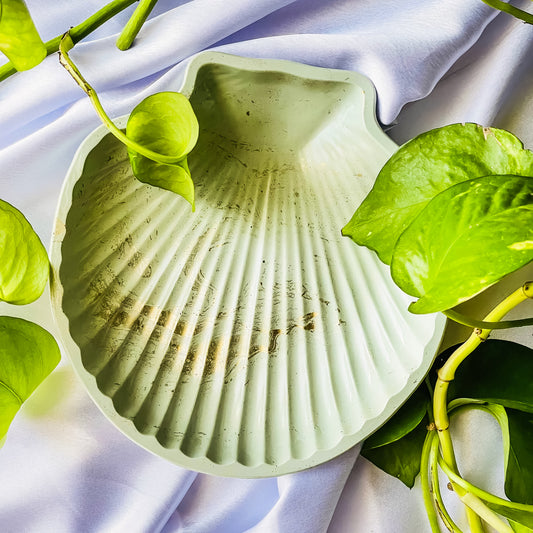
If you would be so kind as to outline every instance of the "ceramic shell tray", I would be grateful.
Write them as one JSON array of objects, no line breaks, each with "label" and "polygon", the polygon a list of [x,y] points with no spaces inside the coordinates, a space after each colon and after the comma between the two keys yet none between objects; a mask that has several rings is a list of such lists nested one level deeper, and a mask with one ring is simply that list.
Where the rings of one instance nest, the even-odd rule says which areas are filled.
[{"label": "ceramic shell tray", "polygon": [[[101,126],[83,142],[70,169],[60,199],[52,246],[52,300],[64,347],[92,398],[115,425],[138,444],[179,465],[202,472],[239,477],[273,476],[300,470],[328,460],[362,440],[387,420],[411,394],[430,366],[445,325],[437,316],[414,316],[405,311],[410,299],[393,285],[387,269],[372,252],[341,236],[341,230],[371,187],[379,169],[397,147],[376,125],[374,89],[367,79],[355,73],[317,68],[284,61],[248,59],[213,52],[201,54],[191,61],[181,92],[189,97],[200,124],[200,140],[188,159],[196,190],[196,212],[178,195],[138,182],[130,171],[126,149]],[[125,116],[116,123],[124,128]]]}]

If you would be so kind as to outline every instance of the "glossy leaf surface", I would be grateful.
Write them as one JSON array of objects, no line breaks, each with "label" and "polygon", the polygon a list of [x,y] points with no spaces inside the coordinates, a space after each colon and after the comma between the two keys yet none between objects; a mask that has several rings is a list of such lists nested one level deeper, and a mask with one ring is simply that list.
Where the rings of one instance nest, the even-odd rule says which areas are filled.
[{"label": "glossy leaf surface", "polygon": [[17,70],[24,70],[31,69],[42,61],[46,57],[47,53],[46,48],[37,31],[24,1],[22,0],[0,0],[0,49],[8,58]]},{"label": "glossy leaf surface", "polygon": [[361,454],[379,468],[392,476],[397,478],[410,488],[414,485],[415,480],[420,471],[422,449],[427,432],[426,426],[426,422],[422,421],[416,428],[405,435],[401,438],[389,444],[375,448],[369,449],[362,448]]},{"label": "glossy leaf surface", "polygon": [[391,157],[381,170],[372,189],[343,230],[343,234],[350,237],[358,244],[366,246],[376,251],[383,262],[390,264],[394,246],[402,233],[433,197],[455,184],[482,176],[505,174],[533,176],[533,153],[523,149],[522,143],[514,136],[506,131],[493,128],[484,128],[475,124],[453,124],[424,133],[405,144]]},{"label": "glossy leaf surface", "polygon": [[[489,339],[478,346],[459,367],[456,373],[454,381],[450,383],[449,394],[449,399],[462,398],[470,398],[494,403],[533,414],[533,349],[523,345],[503,340]],[[453,347],[443,353],[443,356],[450,355],[457,347]]]},{"label": "glossy leaf surface", "polygon": [[49,263],[47,253],[38,236],[21,212],[6,202],[0,200],[0,300],[15,304],[27,304],[38,298],[44,290],[49,274]]},{"label": "glossy leaf surface", "polygon": [[415,313],[427,313],[446,310],[475,295],[533,259],[533,177],[507,176],[488,176],[466,181],[449,188],[432,199],[399,238],[394,250],[391,266],[391,275],[398,286],[407,293],[421,298],[410,306],[409,310]]},{"label": "glossy leaf surface", "polygon": [[171,156],[176,154],[179,161],[175,164],[162,164],[143,156],[129,148],[128,150],[134,175],[141,181],[158,187],[172,191],[182,196],[194,207],[194,188],[187,162],[186,157],[196,144],[199,129],[198,122],[189,101],[184,95],[174,92],[162,92],[149,96],[138,105],[132,112],[128,120],[126,131],[127,137],[153,151],[165,155]]},{"label": "glossy leaf surface", "polygon": [[48,332],[38,325],[19,318],[7,317],[0,317],[0,440],[5,436],[12,420],[22,405],[39,385],[60,362],[60,352],[57,344],[53,337]]}]

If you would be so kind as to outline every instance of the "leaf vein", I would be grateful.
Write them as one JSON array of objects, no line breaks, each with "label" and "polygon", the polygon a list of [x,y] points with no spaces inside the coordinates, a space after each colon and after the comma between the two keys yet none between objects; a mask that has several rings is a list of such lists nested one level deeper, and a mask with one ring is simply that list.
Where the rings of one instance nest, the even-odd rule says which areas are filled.
[{"label": "leaf vein", "polygon": [[6,390],[22,405],[24,402],[20,396],[10,387],[3,381],[0,380],[0,386],[1,386]]}]

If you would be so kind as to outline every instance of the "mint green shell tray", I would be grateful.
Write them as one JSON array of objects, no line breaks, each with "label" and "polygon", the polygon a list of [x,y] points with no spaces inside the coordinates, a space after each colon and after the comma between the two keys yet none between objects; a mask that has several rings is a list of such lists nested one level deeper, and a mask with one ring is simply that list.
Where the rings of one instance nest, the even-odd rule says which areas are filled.
[{"label": "mint green shell tray", "polygon": [[[392,283],[388,270],[372,252],[341,236],[341,230],[371,187],[378,171],[397,147],[376,125],[374,90],[369,80],[357,73],[313,67],[285,61],[250,59],[207,51],[191,60],[181,92],[189,97],[200,124],[199,142],[188,158],[196,189],[196,213],[182,197],[137,181],[131,172],[125,147],[100,126],[81,145],[68,172],[60,198],[51,250],[53,307],[65,350],[93,400],[116,427],[145,449],[188,469],[225,476],[250,477],[275,476],[307,468],[329,460],[369,436],[401,406],[428,372],[444,330],[444,319],[438,315],[418,316],[406,312],[410,299]],[[126,116],[116,121],[124,128]]]}]

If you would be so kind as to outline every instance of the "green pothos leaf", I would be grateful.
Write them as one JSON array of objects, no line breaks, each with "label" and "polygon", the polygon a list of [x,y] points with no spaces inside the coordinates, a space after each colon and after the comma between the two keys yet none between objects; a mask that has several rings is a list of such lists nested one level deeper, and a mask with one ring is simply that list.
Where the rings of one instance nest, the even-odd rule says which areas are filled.
[{"label": "green pothos leaf", "polygon": [[[485,401],[533,414],[533,349],[513,342],[494,339],[488,339],[477,347],[461,364],[456,372],[454,381],[450,383],[448,394],[449,400],[460,398],[468,398]],[[454,346],[442,353],[443,358],[447,358],[458,346]]]},{"label": "green pothos leaf", "polygon": [[500,175],[469,180],[453,186],[434,197],[424,208],[399,238],[394,249],[391,264],[391,274],[396,284],[407,293],[420,298],[408,308],[415,313],[429,313],[448,309],[472,297],[510,273],[533,260],[533,177]]},{"label": "green pothos leaf", "polygon": [[52,335],[36,324],[19,318],[0,316],[0,441],[4,438],[14,417],[22,405],[40,384],[60,362],[60,350]]},{"label": "green pothos leaf", "polygon": [[343,234],[352,238],[356,243],[375,250],[383,262],[390,264],[395,244],[402,233],[433,197],[453,185],[475,178],[492,175],[504,175],[533,176],[533,153],[524,149],[522,143],[510,133],[496,128],[485,128],[475,124],[453,124],[421,134],[398,149],[381,170],[372,189],[343,230]]},{"label": "green pothos leaf", "polygon": [[386,445],[374,448],[368,449],[363,446],[360,454],[382,470],[403,482],[407,487],[412,488],[414,484],[416,477],[420,473],[422,449],[427,432],[426,423],[425,419],[412,430],[399,439]]},{"label": "green pothos leaf", "polygon": [[5,54],[17,70],[24,70],[31,69],[42,61],[46,57],[47,53],[46,48],[39,35],[32,20],[31,16],[23,0],[0,0],[0,51]]},{"label": "green pothos leaf", "polygon": [[161,92],[148,97],[135,107],[128,120],[126,134],[128,138],[157,153],[170,156],[177,154],[176,159],[180,159],[174,164],[165,164],[156,162],[128,148],[129,155],[134,175],[141,181],[158,187],[172,191],[182,196],[194,207],[194,186],[188,166],[186,157],[194,147],[198,138],[199,128],[198,122],[188,99],[182,94],[175,92]]},{"label": "green pothos leaf", "polygon": [[32,302],[42,294],[49,276],[49,260],[45,249],[37,235],[22,213],[5,201],[0,200],[0,300],[15,304],[26,304]]}]

